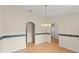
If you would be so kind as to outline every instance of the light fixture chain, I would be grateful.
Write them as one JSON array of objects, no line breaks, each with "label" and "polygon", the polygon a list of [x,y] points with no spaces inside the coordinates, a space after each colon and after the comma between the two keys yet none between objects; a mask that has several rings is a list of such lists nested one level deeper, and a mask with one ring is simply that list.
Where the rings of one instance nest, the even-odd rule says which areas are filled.
[{"label": "light fixture chain", "polygon": [[45,5],[45,22],[47,19],[47,5]]}]

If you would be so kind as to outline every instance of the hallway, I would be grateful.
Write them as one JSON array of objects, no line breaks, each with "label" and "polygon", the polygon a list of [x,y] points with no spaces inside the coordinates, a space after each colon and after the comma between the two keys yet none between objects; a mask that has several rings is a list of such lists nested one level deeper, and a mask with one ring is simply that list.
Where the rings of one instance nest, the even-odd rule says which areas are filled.
[{"label": "hallway", "polygon": [[14,52],[15,53],[76,53],[73,51],[65,48],[59,47],[59,43],[57,39],[54,39],[52,43],[51,41],[51,44],[46,42],[44,43],[42,43],[38,45],[34,45],[33,43],[29,43],[27,44],[27,48],[22,49]]}]

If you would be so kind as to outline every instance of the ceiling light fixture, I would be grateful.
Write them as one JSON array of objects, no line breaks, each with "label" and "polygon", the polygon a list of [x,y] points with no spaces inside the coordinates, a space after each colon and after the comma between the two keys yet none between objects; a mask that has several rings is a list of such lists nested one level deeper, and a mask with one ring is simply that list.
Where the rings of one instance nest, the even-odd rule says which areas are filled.
[{"label": "ceiling light fixture", "polygon": [[51,26],[51,24],[48,24],[47,21],[47,5],[44,5],[45,9],[45,23],[44,23],[40,25],[44,27]]}]

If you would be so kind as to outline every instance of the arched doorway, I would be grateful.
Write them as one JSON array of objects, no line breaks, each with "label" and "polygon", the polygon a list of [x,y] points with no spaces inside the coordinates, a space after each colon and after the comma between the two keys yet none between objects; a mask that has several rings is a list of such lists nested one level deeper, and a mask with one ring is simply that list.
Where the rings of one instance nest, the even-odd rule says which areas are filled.
[{"label": "arched doorway", "polygon": [[35,24],[33,22],[30,22],[26,23],[26,44],[29,43],[34,43],[35,45]]},{"label": "arched doorway", "polygon": [[58,31],[58,25],[56,23],[52,23],[54,24],[51,24],[51,41],[54,39],[58,39],[59,34]]},{"label": "arched doorway", "polygon": [[56,23],[52,23],[54,24],[51,24],[51,43],[56,42],[58,47],[59,47],[59,38],[58,25]]},{"label": "arched doorway", "polygon": [[55,37],[55,24],[51,24],[51,42]]}]

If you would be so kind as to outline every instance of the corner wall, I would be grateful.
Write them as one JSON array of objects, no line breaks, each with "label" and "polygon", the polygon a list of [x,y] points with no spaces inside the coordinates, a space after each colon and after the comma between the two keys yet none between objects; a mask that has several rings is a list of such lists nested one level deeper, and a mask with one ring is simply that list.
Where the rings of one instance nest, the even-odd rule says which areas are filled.
[{"label": "corner wall", "polygon": [[[3,31],[3,30],[2,27],[3,29],[2,25],[3,27],[2,22],[2,6],[0,6],[0,37],[4,36],[2,35]],[[0,53],[2,51],[2,47],[3,43],[4,42],[0,41]]]},{"label": "corner wall", "polygon": [[2,29],[3,31],[2,26],[2,6],[0,6],[0,38],[2,35]]},{"label": "corner wall", "polygon": [[[50,20],[50,21],[58,24],[59,32],[59,34],[66,34],[79,35],[79,14],[72,14],[70,15],[66,15],[54,18]],[[60,47],[62,47],[70,49],[74,51],[79,52],[79,45],[78,47],[79,43],[79,38],[70,37],[60,36],[59,37]]]}]

